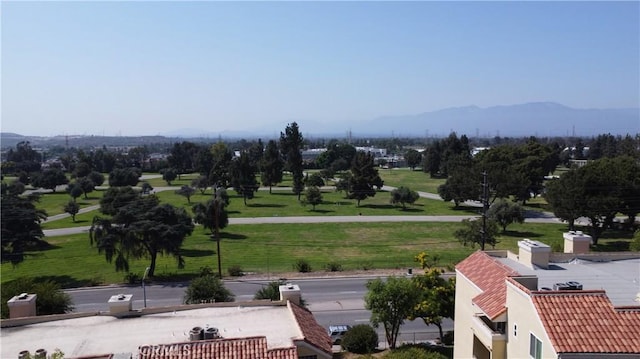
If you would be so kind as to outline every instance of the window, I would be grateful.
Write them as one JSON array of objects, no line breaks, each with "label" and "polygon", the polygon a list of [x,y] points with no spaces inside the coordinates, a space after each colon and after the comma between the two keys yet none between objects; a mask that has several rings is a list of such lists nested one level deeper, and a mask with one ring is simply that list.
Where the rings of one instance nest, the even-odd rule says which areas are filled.
[{"label": "window", "polygon": [[305,356],[301,356],[297,359],[317,359],[317,355],[307,355]]},{"label": "window", "polygon": [[540,340],[533,334],[531,332],[530,337],[530,357],[534,359],[541,359],[542,355],[542,344]]},{"label": "window", "polygon": [[516,337],[517,337],[517,332],[518,326],[517,328],[517,323],[514,323],[513,330],[513,336]]}]

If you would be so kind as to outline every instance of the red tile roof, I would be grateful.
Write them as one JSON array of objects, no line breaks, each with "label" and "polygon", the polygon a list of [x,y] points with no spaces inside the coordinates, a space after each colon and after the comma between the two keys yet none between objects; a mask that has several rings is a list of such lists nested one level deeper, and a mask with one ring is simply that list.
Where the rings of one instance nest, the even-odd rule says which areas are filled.
[{"label": "red tile roof", "polygon": [[596,290],[595,291],[547,292],[548,291],[532,292],[532,300],[547,333],[557,353],[640,353],[640,307],[628,308],[614,308],[604,291]]},{"label": "red tile roof", "polygon": [[246,338],[205,340],[166,344],[151,345],[139,346],[137,358],[142,359],[254,359],[297,359],[297,352],[296,347],[268,350],[266,337],[248,337]]},{"label": "red tile roof", "polygon": [[498,262],[482,251],[477,251],[455,266],[457,270],[483,291],[471,300],[475,304],[486,314],[489,319],[493,320],[505,312],[506,312],[505,301],[506,303],[506,289],[505,278],[512,276],[519,276],[519,273],[509,267]]},{"label": "red tile roof", "polygon": [[332,343],[326,329],[319,325],[311,312],[293,303],[288,302],[288,305],[293,314],[305,340],[312,345],[327,353],[332,354]]}]

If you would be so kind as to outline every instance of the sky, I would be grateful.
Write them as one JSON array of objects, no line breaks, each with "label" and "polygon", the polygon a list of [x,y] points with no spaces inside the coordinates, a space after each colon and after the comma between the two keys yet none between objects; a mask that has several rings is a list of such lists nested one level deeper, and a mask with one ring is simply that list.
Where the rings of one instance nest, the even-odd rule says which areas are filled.
[{"label": "sky", "polygon": [[342,131],[351,124],[389,115],[410,115],[452,107],[475,105],[482,107],[549,101],[576,108],[607,108],[640,107],[640,2],[434,2],[428,1],[390,2],[256,2],[178,1],[168,2],[124,1],[32,2],[1,1],[1,131],[37,136],[76,135],[134,136],[163,134],[188,129],[203,132],[243,131],[280,133],[289,122],[308,123]]}]

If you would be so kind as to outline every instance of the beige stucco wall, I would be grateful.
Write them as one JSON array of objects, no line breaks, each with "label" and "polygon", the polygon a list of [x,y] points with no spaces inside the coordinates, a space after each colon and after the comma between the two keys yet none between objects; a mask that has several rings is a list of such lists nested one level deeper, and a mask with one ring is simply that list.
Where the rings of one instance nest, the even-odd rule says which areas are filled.
[{"label": "beige stucco wall", "polygon": [[467,359],[472,358],[473,346],[473,342],[472,319],[476,313],[480,312],[479,308],[472,304],[472,299],[482,291],[456,269],[455,315],[454,328],[454,358]]},{"label": "beige stucco wall", "polygon": [[[557,358],[557,354],[553,348],[529,295],[525,293],[511,283],[507,282],[506,303],[508,313],[507,332],[507,358],[530,358],[529,353],[530,333],[533,333],[542,343],[542,358]],[[514,330],[517,324],[517,336]]]}]

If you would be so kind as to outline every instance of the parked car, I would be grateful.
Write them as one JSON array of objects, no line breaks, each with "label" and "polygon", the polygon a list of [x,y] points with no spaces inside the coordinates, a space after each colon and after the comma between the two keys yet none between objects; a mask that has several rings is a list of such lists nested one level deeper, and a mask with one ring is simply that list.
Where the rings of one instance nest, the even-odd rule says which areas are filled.
[{"label": "parked car", "polygon": [[351,327],[350,325],[330,325],[329,328],[328,333],[330,337],[333,344],[338,346],[341,342],[342,338],[344,335]]}]

